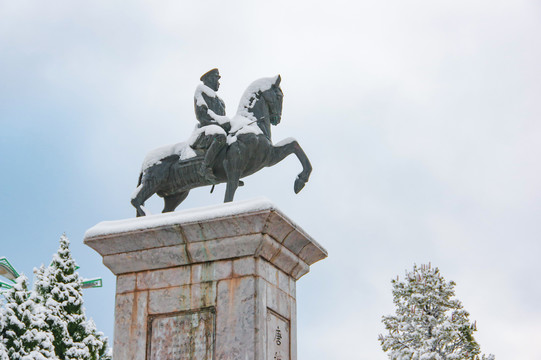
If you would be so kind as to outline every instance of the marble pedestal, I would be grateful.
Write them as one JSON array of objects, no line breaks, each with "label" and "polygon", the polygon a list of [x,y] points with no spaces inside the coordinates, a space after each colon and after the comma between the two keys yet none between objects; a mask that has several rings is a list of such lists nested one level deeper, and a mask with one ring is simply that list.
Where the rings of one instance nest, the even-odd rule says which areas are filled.
[{"label": "marble pedestal", "polygon": [[103,262],[117,277],[115,315],[114,360],[296,360],[296,281],[308,272],[311,264],[326,257],[327,253],[322,247],[267,200],[255,200],[132,219],[101,223],[87,231],[84,242],[103,256]]}]

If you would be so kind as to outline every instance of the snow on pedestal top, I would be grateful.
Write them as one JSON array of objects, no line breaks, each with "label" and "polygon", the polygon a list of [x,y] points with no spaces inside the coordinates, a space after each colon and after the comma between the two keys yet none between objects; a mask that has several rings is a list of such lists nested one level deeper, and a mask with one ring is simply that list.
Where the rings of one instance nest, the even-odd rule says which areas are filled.
[{"label": "snow on pedestal top", "polygon": [[84,238],[91,238],[141,230],[180,223],[197,222],[247,213],[268,210],[279,210],[269,199],[263,197],[259,197],[254,199],[190,209],[174,212],[114,221],[104,221],[99,223],[86,231]]}]

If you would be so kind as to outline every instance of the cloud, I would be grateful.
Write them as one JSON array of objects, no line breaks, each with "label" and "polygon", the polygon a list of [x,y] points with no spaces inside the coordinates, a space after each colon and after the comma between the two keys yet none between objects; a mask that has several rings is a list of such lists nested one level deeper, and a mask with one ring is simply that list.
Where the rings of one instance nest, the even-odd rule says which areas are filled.
[{"label": "cloud", "polygon": [[[315,170],[305,189],[295,197],[291,187],[301,165],[292,157],[247,179],[237,194],[237,200],[265,194],[328,249],[331,257],[315,265],[299,284],[299,354],[321,360],[340,354],[339,358],[385,358],[376,340],[381,329],[380,316],[392,311],[389,280],[416,263],[431,262],[448,278],[456,281],[458,294],[479,325],[478,338],[483,350],[504,357],[534,358],[540,351],[519,342],[539,333],[538,246],[541,173],[538,166],[541,81],[538,5],[531,1],[499,2],[477,1],[425,2],[280,1],[133,2],[103,1],[82,4],[68,1],[0,3],[0,148],[3,179],[0,183],[4,236],[40,250],[25,255],[12,240],[2,248],[27,273],[55,250],[57,237],[66,229],[85,274],[104,276],[107,296],[112,296],[114,281],[93,252],[77,242],[87,228],[99,221],[134,216],[129,201],[143,157],[152,148],[186,139],[195,124],[192,95],[201,73],[218,66],[222,74],[220,93],[231,116],[245,87],[256,78],[281,74],[285,98],[282,124],[272,129],[274,140],[296,136],[311,160]],[[112,299],[106,307],[96,294],[88,291],[87,305],[100,327],[112,336]],[[194,191],[181,207],[187,208],[221,202],[223,186],[210,195],[207,188]],[[160,199],[149,202],[154,212],[161,210]]]}]

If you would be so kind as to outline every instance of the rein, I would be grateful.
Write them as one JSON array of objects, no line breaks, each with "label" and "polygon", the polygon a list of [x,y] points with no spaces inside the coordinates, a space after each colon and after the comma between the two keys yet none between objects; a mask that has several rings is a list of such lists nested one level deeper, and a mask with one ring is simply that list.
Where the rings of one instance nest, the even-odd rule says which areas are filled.
[{"label": "rein", "polygon": [[249,123],[244,125],[240,128],[234,132],[232,133],[228,133],[228,135],[230,135],[235,136],[237,132],[244,128],[246,126],[252,125],[252,124],[257,122],[260,120],[255,120]]}]

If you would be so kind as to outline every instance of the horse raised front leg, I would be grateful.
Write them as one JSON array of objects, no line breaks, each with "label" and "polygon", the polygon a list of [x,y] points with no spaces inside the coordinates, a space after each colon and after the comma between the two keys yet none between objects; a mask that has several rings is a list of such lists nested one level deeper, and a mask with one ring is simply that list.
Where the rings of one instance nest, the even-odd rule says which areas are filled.
[{"label": "horse raised front leg", "polygon": [[227,179],[226,191],[225,193],[224,202],[229,202],[233,201],[234,196],[239,184],[242,162],[240,150],[239,146],[237,142],[231,144],[227,152],[226,157],[224,161],[224,168],[226,173]]},{"label": "horse raised front leg", "polygon": [[312,170],[312,167],[308,158],[301,147],[296,140],[292,138],[287,139],[283,140],[273,146],[272,150],[271,159],[268,166],[272,166],[281,161],[290,154],[294,153],[299,160],[303,168],[302,172],[298,174],[294,184],[294,189],[295,193],[299,193],[308,181],[310,175]]}]

